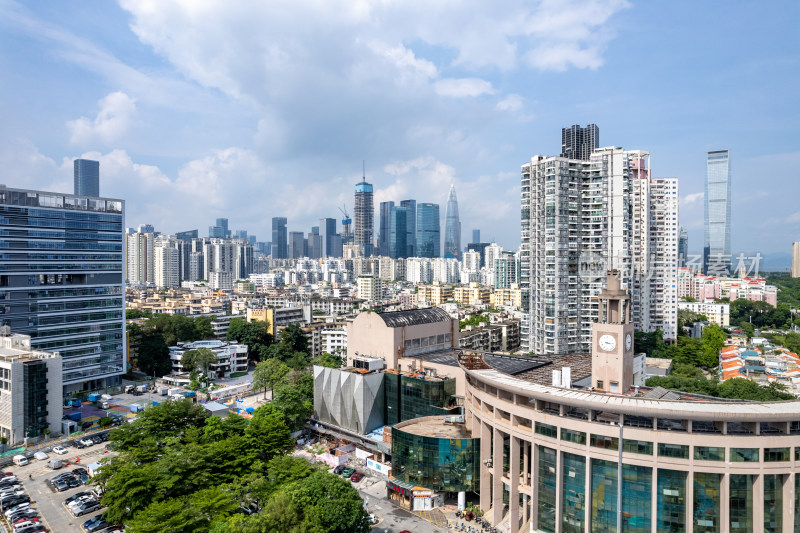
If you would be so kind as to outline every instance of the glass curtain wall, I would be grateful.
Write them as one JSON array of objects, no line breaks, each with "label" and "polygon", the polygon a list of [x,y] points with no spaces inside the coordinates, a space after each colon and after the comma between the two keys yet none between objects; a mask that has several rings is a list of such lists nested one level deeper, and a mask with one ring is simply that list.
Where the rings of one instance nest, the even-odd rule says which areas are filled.
[{"label": "glass curtain wall", "polygon": [[657,475],[657,496],[656,500],[657,510],[657,533],[677,533],[686,530],[686,472],[663,469],[659,469]]},{"label": "glass curtain wall", "polygon": [[585,505],[586,457],[565,453],[561,456],[563,461],[562,472],[562,533],[583,533],[585,529]]},{"label": "glass curtain wall", "polygon": [[623,531],[635,533],[651,533],[651,517],[652,469],[648,467],[623,464]]},{"label": "glass curtain wall", "polygon": [[753,530],[753,485],[755,476],[751,475],[730,475],[730,533],[747,533]]},{"label": "glass curtain wall", "polygon": [[[764,533],[779,533],[782,531],[783,499],[783,474],[764,474]],[[797,514],[797,509],[794,513]]]},{"label": "glass curtain wall", "polygon": [[538,453],[538,527],[540,531],[548,533],[554,533],[556,522],[556,508],[557,464],[556,451],[543,446],[538,446]]},{"label": "glass curtain wall", "polygon": [[596,533],[616,533],[617,529],[617,463],[592,458],[591,463],[592,494],[591,513],[591,532]]},{"label": "glass curtain wall", "polygon": [[693,479],[693,498],[694,502],[693,515],[694,531],[697,533],[720,533],[720,498],[721,474],[695,472]]}]

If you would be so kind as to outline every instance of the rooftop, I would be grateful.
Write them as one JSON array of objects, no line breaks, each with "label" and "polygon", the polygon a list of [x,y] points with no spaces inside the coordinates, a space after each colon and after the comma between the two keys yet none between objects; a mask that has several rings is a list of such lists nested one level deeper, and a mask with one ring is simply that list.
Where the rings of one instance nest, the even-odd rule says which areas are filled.
[{"label": "rooftop", "polygon": [[429,307],[431,308],[415,309],[381,313],[379,315],[386,325],[393,328],[426,324],[449,321],[451,320],[450,314],[438,307]]},{"label": "rooftop", "polygon": [[445,439],[468,439],[473,438],[471,433],[463,423],[446,423],[444,417],[438,416],[431,416],[411,420],[406,423],[400,423],[393,427],[404,432],[425,437],[431,437]]}]

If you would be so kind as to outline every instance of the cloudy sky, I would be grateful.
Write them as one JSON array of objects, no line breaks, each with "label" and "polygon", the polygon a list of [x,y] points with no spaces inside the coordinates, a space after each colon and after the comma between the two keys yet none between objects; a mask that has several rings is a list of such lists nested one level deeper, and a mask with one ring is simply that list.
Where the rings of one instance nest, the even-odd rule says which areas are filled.
[{"label": "cloudy sky", "polygon": [[0,182],[9,186],[72,192],[72,159],[79,156],[101,160],[101,195],[126,199],[128,227],[150,222],[163,233],[198,228],[203,236],[216,217],[229,217],[231,226],[269,240],[270,218],[288,216],[290,230],[308,231],[322,217],[339,217],[343,204],[352,212],[353,186],[360,179],[363,159],[378,202],[408,198],[445,204],[451,182],[458,192],[465,243],[475,227],[484,238],[514,249],[519,243],[519,168],[534,154],[557,155],[562,125],[598,123],[601,144],[651,151],[654,175],[680,178],[681,222],[690,231],[690,250],[702,248],[704,159],[706,150],[731,149],[733,178],[733,248],[737,251],[788,252],[792,240],[800,240],[800,103],[800,2],[775,0],[770,2],[577,0],[514,1],[324,0],[267,1],[135,0],[26,3],[0,0]]}]

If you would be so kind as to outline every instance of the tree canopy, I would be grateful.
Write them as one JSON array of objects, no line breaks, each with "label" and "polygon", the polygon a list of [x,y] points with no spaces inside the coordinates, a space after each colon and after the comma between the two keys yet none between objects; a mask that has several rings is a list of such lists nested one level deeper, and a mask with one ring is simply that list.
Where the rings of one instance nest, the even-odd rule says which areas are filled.
[{"label": "tree canopy", "polygon": [[207,374],[210,366],[218,361],[218,357],[215,352],[207,348],[197,348],[199,349],[186,350],[181,357],[181,365],[188,371],[194,371],[195,370]]},{"label": "tree canopy", "polygon": [[[260,531],[311,532],[367,532],[369,527],[367,515],[357,491],[346,481],[303,459],[285,455],[292,445],[288,420],[282,410],[271,404],[259,407],[250,422],[232,413],[224,419],[207,415],[205,409],[186,400],[166,402],[146,410],[133,422],[111,431],[110,438],[120,455],[106,460],[92,482],[106,487],[101,502],[107,506],[106,517],[109,522],[124,524],[131,533],[179,533]],[[256,512],[250,516],[240,513],[243,507]]]},{"label": "tree canopy", "polygon": [[262,352],[272,345],[273,339],[270,330],[270,324],[266,321],[258,321],[248,322],[243,318],[234,318],[230,322],[226,338],[229,341],[235,340],[237,342],[247,345],[252,360],[260,360]]}]

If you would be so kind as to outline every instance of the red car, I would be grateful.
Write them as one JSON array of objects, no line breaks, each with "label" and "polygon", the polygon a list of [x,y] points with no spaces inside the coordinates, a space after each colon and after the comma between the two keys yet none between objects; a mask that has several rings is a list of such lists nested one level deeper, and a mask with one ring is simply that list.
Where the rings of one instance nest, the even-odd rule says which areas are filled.
[{"label": "red car", "polygon": [[360,472],[355,472],[350,478],[351,481],[353,482],[357,482],[361,480],[364,476],[364,474]]}]

